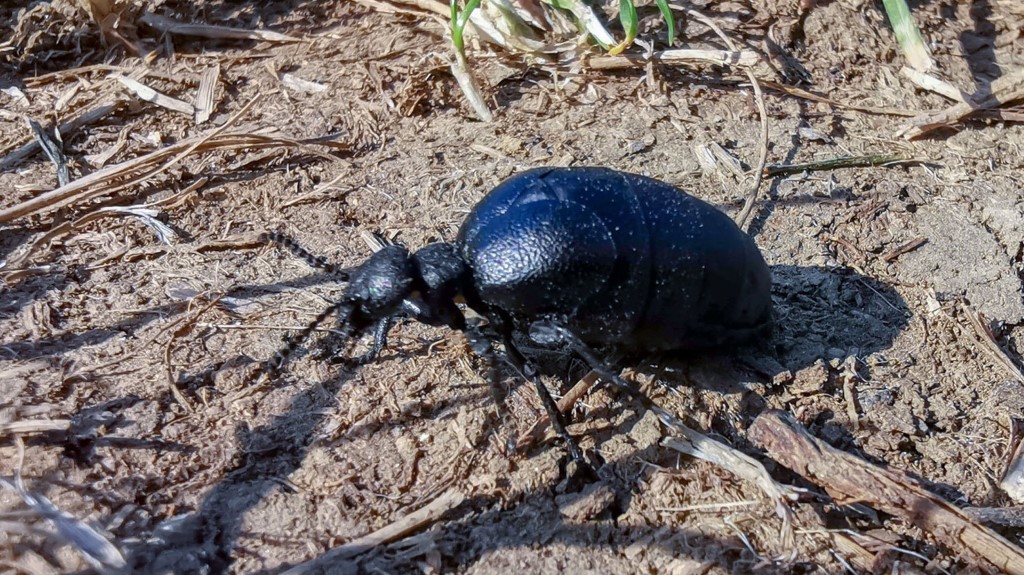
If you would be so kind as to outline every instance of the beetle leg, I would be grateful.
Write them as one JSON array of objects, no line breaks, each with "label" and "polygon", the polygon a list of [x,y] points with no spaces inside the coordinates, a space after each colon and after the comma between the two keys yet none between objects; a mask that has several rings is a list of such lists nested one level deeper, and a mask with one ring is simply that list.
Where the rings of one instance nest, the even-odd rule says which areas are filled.
[{"label": "beetle leg", "polygon": [[618,375],[603,361],[599,358],[596,352],[573,332],[558,323],[546,321],[540,321],[530,325],[530,332],[531,338],[541,341],[549,345],[555,342],[561,342],[566,345],[586,362],[590,368],[603,379],[622,389],[632,396],[636,397],[641,394],[636,388]]},{"label": "beetle leg", "polygon": [[665,426],[676,431],[689,429],[681,419],[657,404],[643,392],[625,380],[600,360],[594,350],[565,327],[555,324],[547,324],[540,327],[544,330],[550,330],[555,333],[577,353],[600,377],[626,392],[629,396],[639,401],[647,409],[654,413],[662,422]]},{"label": "beetle leg", "polygon": [[359,356],[344,361],[353,365],[363,365],[372,361],[377,358],[381,351],[386,347],[388,333],[394,322],[395,316],[388,316],[378,321],[374,328],[374,340],[371,349]]},{"label": "beetle leg", "polygon": [[283,339],[285,343],[284,347],[275,353],[274,357],[266,362],[263,367],[264,371],[271,375],[275,375],[289,358],[302,343],[306,341],[315,329],[330,315],[341,309],[343,315],[348,314],[345,310],[346,302],[337,302],[324,310],[300,332],[294,336],[290,335],[286,335]]},{"label": "beetle leg", "polygon": [[597,353],[570,330],[558,324],[550,322],[538,322],[531,326],[531,330],[538,330],[543,334],[558,338],[566,344],[586,362],[590,368],[606,381],[611,383],[625,392],[631,397],[641,402],[645,408],[650,410],[669,427],[678,427],[681,423],[677,417],[655,403],[634,385],[630,384],[598,357]]},{"label": "beetle leg", "polygon": [[463,331],[469,341],[471,348],[476,355],[484,359],[487,366],[487,380],[490,393],[496,407],[499,416],[503,421],[508,414],[505,408],[505,401],[506,391],[502,388],[497,367],[496,354],[492,344],[492,338],[485,334],[480,325],[480,321],[471,321],[466,324]]},{"label": "beetle leg", "polygon": [[596,476],[592,467],[585,457],[575,440],[567,430],[564,416],[558,408],[556,403],[549,391],[538,376],[537,371],[533,366],[528,364],[526,359],[512,341],[510,332],[506,329],[502,336],[508,360],[520,375],[533,383],[556,432],[562,437],[571,457],[577,464],[581,471],[585,470]]}]

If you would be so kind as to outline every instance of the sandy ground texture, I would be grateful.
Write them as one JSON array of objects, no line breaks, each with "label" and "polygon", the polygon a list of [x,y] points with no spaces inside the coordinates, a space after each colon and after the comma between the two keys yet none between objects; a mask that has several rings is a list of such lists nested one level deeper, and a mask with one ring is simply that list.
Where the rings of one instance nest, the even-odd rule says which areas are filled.
[{"label": "sandy ground texture", "polygon": [[[815,437],[862,460],[905,472],[957,508],[1011,508],[1016,504],[1000,487],[1011,423],[1024,410],[1022,264],[1024,244],[1023,111],[1003,105],[910,142],[897,134],[918,114],[947,109],[955,101],[911,83],[879,2],[764,0],[693,3],[741,46],[767,56],[753,69],[764,84],[771,165],[882,153],[915,162],[766,177],[750,228],[773,271],[776,327],[768,340],[714,354],[639,358],[625,364],[627,377],[691,425],[761,461],[778,482],[807,489],[786,527],[761,488],[721,467],[660,445],[669,432],[633,399],[600,386],[573,409],[570,431],[605,462],[599,482],[580,486],[566,480],[565,450],[553,435],[520,454],[506,447],[544,412],[535,394],[504,369],[509,417],[498,425],[483,365],[461,334],[406,322],[397,327],[383,356],[358,370],[318,358],[320,331],[272,382],[253,386],[258,366],[341,293],[344,284],[278,249],[257,246],[255,234],[278,229],[342,267],[357,264],[369,255],[368,232],[415,247],[453,237],[473,204],[501,180],[530,166],[601,165],[662,178],[737,215],[759,157],[761,120],[745,73],[717,66],[645,65],[602,71],[528,63],[520,56],[470,44],[469,57],[496,118],[477,122],[449,70],[450,48],[442,20],[411,3],[299,0],[272,3],[164,0],[126,7],[105,39],[75,5],[60,1],[0,7],[0,210],[0,274],[0,475],[12,481],[18,469],[28,491],[108,535],[131,573],[279,573],[371,532],[392,527],[445,496],[462,502],[405,533],[346,552],[311,572],[350,573],[972,573],[991,569],[968,550],[896,512],[830,498],[824,489],[772,460],[747,434],[755,418],[770,409],[787,411]],[[925,1],[913,5],[940,77],[969,97],[1024,69],[1021,8],[1015,0]],[[0,489],[0,571],[35,574],[92,572],[93,567],[9,487]],[[73,194],[57,199],[42,194],[60,187],[54,164],[35,148],[27,117],[46,128],[58,124]],[[144,12],[177,20],[287,35],[232,39],[163,32],[141,18]],[[576,361],[538,351],[552,388],[562,392],[586,372]],[[679,17],[687,46],[722,49],[727,46],[697,20]],[[642,9],[641,39],[665,38],[654,5]],[[1024,535],[1012,519],[989,526],[1017,546]],[[179,102],[140,100],[132,80]],[[196,96],[205,81],[210,104]]]}]

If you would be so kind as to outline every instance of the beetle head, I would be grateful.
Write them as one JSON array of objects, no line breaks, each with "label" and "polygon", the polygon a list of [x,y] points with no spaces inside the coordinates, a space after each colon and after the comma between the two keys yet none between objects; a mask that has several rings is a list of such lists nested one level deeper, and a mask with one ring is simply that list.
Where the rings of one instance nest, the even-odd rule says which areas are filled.
[{"label": "beetle head", "polygon": [[446,325],[455,329],[464,328],[464,317],[454,303],[469,276],[466,266],[451,244],[436,243],[426,246],[412,255],[403,246],[393,245],[382,248],[352,272],[343,302],[344,321],[352,333],[359,333],[382,319],[404,313],[410,314],[418,321],[433,325]]},{"label": "beetle head", "polygon": [[410,297],[417,288],[419,283],[416,266],[407,249],[401,246],[391,245],[383,248],[369,257],[363,264],[351,271],[348,287],[343,298],[343,313],[347,312],[345,320],[351,330],[358,333],[382,319],[397,314],[404,300]]}]

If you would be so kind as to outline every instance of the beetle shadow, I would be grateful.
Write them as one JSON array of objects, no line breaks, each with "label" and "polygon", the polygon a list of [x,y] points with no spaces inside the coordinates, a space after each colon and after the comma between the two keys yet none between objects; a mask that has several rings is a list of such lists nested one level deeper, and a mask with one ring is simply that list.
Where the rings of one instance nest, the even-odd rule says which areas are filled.
[{"label": "beetle shadow", "polygon": [[[75,349],[102,344],[108,340],[120,337],[135,337],[138,331],[156,321],[168,319],[189,310],[189,299],[182,300],[129,313],[125,318],[105,326],[95,327],[79,333],[62,333],[33,340],[11,339],[6,341],[0,340],[0,348],[14,359],[21,361],[40,358],[59,357]],[[269,307],[263,300],[276,293],[295,289],[299,290],[318,285],[339,282],[336,276],[324,273],[316,273],[290,280],[279,281],[269,284],[240,284],[229,290],[221,301],[221,307],[229,311],[250,305]],[[26,293],[25,299],[13,298],[0,308],[0,317],[17,313],[17,307],[37,299],[28,285],[18,287],[20,293]],[[51,288],[54,280],[40,275],[25,280],[39,286],[38,290]]]},{"label": "beetle shadow", "polygon": [[[352,380],[352,372],[345,372],[320,386],[315,384],[294,396],[287,411],[275,417],[266,425],[236,431],[241,448],[238,465],[206,493],[195,512],[165,520],[147,538],[130,540],[124,547],[128,573],[232,573],[238,557],[249,551],[238,546],[248,513],[265,501],[274,491],[291,490],[284,479],[301,467],[330,408],[335,406],[338,391]],[[489,494],[471,497],[436,523],[437,544],[446,547],[446,556],[460,568],[471,567],[501,549],[552,544],[587,547],[607,541],[611,531],[619,532],[615,517],[629,507],[633,489],[614,481],[614,501],[598,516],[579,523],[569,520],[559,511],[566,506],[553,485],[542,485],[523,493],[518,504],[508,508],[501,495]],[[682,555],[739,568],[753,564],[758,560],[736,537],[716,537],[705,532],[659,527],[630,528],[630,543],[639,542],[661,547],[666,557]],[[343,573],[366,572],[418,572],[417,562],[385,545],[357,559],[363,566],[354,560],[333,562],[314,572]],[[611,465],[628,465],[637,457],[651,458],[649,447],[620,455]],[[627,433],[637,422],[632,418],[601,435]],[[281,566],[255,572],[265,574],[285,572],[289,566]],[[526,529],[524,521],[535,527]]]},{"label": "beetle shadow", "polygon": [[[335,405],[337,392],[352,379],[344,374],[321,387],[317,385],[295,395],[288,410],[266,425],[237,431],[242,448],[241,463],[208,492],[194,513],[164,521],[151,536],[126,548],[129,573],[233,573],[238,557],[255,551],[238,546],[244,532],[246,516],[275,491],[290,489],[284,479],[301,467],[329,408]],[[576,521],[562,514],[568,503],[553,485],[541,485],[523,492],[511,508],[501,494],[485,494],[467,498],[460,506],[437,519],[431,532],[433,549],[442,549],[448,567],[463,569],[488,561],[497,551],[551,545],[587,547],[637,544],[656,548],[667,558],[683,556],[740,570],[751,567],[760,560],[736,537],[711,535],[707,531],[661,526],[622,527],[616,518],[629,507],[635,487],[617,479],[610,484],[615,499],[595,516]],[[307,573],[354,573],[359,572],[420,573],[417,553],[422,544],[407,550],[400,544],[379,546],[358,557],[328,562]],[[636,458],[651,459],[655,445],[621,453],[610,465],[632,465]],[[605,431],[605,437],[630,431],[637,418]],[[295,563],[256,571],[259,575],[281,574]],[[628,530],[628,542],[610,543],[611,534]],[[587,491],[566,496],[586,501]]]},{"label": "beetle shadow", "polygon": [[313,385],[293,397],[287,411],[274,417],[269,424],[249,429],[245,426],[236,429],[236,435],[242,451],[236,456],[239,464],[208,492],[194,512],[170,519],[158,526],[152,536],[126,549],[126,558],[131,573],[228,573],[234,561],[233,554],[246,514],[277,489],[292,489],[283,480],[300,468],[322,422],[335,404],[336,393],[350,380],[351,372],[341,372],[339,376],[321,385]]},{"label": "beetle shadow", "polygon": [[[246,515],[284,484],[279,480],[301,468],[321,424],[334,405],[337,392],[351,379],[353,373],[343,370],[330,381],[295,394],[288,410],[264,426],[237,431],[242,451],[239,464],[208,492],[195,512],[163,523],[153,536],[126,549],[132,572],[219,573],[230,572],[243,549],[237,549]],[[891,288],[845,268],[774,266],[773,298],[776,310],[776,328],[769,339],[739,351],[740,363],[767,357],[786,369],[799,370],[837,350],[862,357],[885,349],[906,324],[909,314],[901,297]],[[439,536],[447,557],[456,557],[460,567],[469,567],[501,549],[552,544],[588,546],[608,539],[608,531],[617,529],[614,510],[589,522],[573,523],[561,516],[551,485],[544,485],[523,495],[520,503],[507,510],[500,496],[481,496],[468,500],[460,509],[459,517],[441,522]],[[715,547],[725,551],[715,560],[740,569],[754,558],[734,539],[685,530],[647,527],[631,531],[630,542],[639,542],[660,532],[649,545],[702,560],[704,556],[694,549]],[[414,568],[401,552],[381,550],[364,559],[385,572],[403,572]],[[598,432],[602,435],[627,433],[640,417],[632,417],[624,424]],[[630,491],[618,489],[614,509],[629,509]],[[662,362],[670,367],[701,358],[668,356]],[[708,380],[703,376],[679,383],[704,385]],[[544,526],[541,530],[523,527],[526,519]],[[335,564],[327,572],[349,572],[347,567]],[[279,573],[285,569],[275,569],[263,573]],[[724,352],[715,361],[726,361]],[[352,571],[366,571],[350,564]],[[480,393],[471,400],[481,401]],[[363,431],[380,432],[380,428]]]},{"label": "beetle shadow", "polygon": [[[636,566],[635,556],[640,555],[651,565],[658,566],[660,560],[669,565],[683,557],[707,568],[713,565],[731,572],[753,572],[770,573],[811,572],[811,565],[774,561],[756,555],[741,536],[719,535],[704,527],[680,527],[668,519],[662,524],[637,524],[626,515],[639,488],[652,485],[628,469],[640,460],[644,469],[656,468],[670,469],[675,455],[660,448],[656,440],[645,446],[630,440],[634,448],[620,453],[607,463],[616,479],[604,484],[592,483],[576,493],[562,493],[556,485],[540,485],[516,495],[514,505],[509,505],[508,495],[483,494],[468,498],[457,507],[431,520],[429,526],[391,542],[370,545],[357,553],[340,559],[325,553],[307,563],[297,572],[313,574],[392,573],[420,573],[431,553],[435,553],[444,564],[432,566],[442,572],[457,572],[479,565],[489,570],[499,569],[507,560],[537,572],[561,570],[556,558],[560,547],[603,548],[618,550],[641,549],[640,553],[625,553],[624,565]],[[644,415],[629,416],[626,421],[600,433],[599,445],[613,436],[627,435]],[[255,571],[254,575],[281,575],[292,572],[295,562]],[[594,494],[608,488],[612,493],[610,502],[600,503],[601,499]],[[825,509],[808,506],[807,512],[819,515],[826,522]],[[573,511],[582,505],[595,510],[576,517]],[[796,477],[794,485],[813,487]],[[530,552],[539,549],[551,549],[546,552]]]},{"label": "beetle shadow", "polygon": [[901,295],[888,285],[846,267],[776,265],[771,267],[774,320],[771,333],[754,342],[733,348],[704,352],[688,352],[659,356],[656,362],[675,367],[687,363],[737,358],[762,376],[772,376],[786,370],[796,372],[812,365],[819,360],[844,359],[852,354],[861,358],[887,350],[898,334],[908,325],[911,314]]},{"label": "beetle shadow", "polygon": [[909,324],[911,313],[902,296],[889,285],[846,267],[776,265],[772,267],[773,283],[773,301],[776,312],[772,341],[777,359],[791,371],[798,371],[821,359],[845,358],[852,354],[862,358],[888,349],[901,331]]},{"label": "beetle shadow", "polygon": [[[86,468],[100,462],[97,448],[148,450],[156,452],[192,452],[193,448],[180,442],[165,440],[158,437],[148,438],[136,437],[124,431],[135,423],[130,409],[147,401],[136,395],[128,395],[82,408],[71,416],[66,427],[47,431],[30,438],[25,443],[30,446],[61,446],[64,455],[79,467]],[[10,441],[6,438],[0,441],[0,445],[5,445]]]},{"label": "beetle shadow", "polygon": [[[711,401],[698,394],[692,394],[692,411],[698,413],[717,413],[722,411],[720,406],[706,404],[725,396],[732,396],[743,418],[751,420],[767,407],[766,397],[781,392],[784,388],[771,385],[774,378],[797,373],[822,361],[843,360],[851,356],[863,359],[874,354],[883,354],[909,323],[911,313],[901,295],[889,285],[844,267],[772,265],[774,321],[771,333],[759,340],[739,347],[714,351],[665,354],[651,358],[639,365],[638,371],[654,376],[659,383],[673,389],[701,389],[713,392]],[[715,429],[742,447],[748,444],[729,421],[719,421]],[[844,445],[857,445],[847,429],[830,429]]]}]

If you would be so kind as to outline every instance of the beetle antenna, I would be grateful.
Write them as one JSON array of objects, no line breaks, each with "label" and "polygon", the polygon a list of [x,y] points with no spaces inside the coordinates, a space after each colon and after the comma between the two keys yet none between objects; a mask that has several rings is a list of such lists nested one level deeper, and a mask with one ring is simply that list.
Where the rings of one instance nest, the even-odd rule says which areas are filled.
[{"label": "beetle antenna", "polygon": [[[343,300],[330,305],[319,314],[301,331],[294,335],[288,335],[284,336],[285,346],[276,352],[272,358],[266,362],[264,369],[268,373],[272,374],[277,372],[297,349],[303,343],[309,338],[313,331],[331,315],[350,304]],[[345,315],[348,315],[349,311],[344,311]]]},{"label": "beetle antenna", "polygon": [[259,235],[258,240],[262,243],[269,245],[276,245],[285,249],[297,257],[303,260],[311,267],[325,271],[340,278],[344,281],[349,280],[350,270],[329,262],[324,257],[315,255],[303,247],[295,240],[289,236],[278,232],[264,232]]}]

